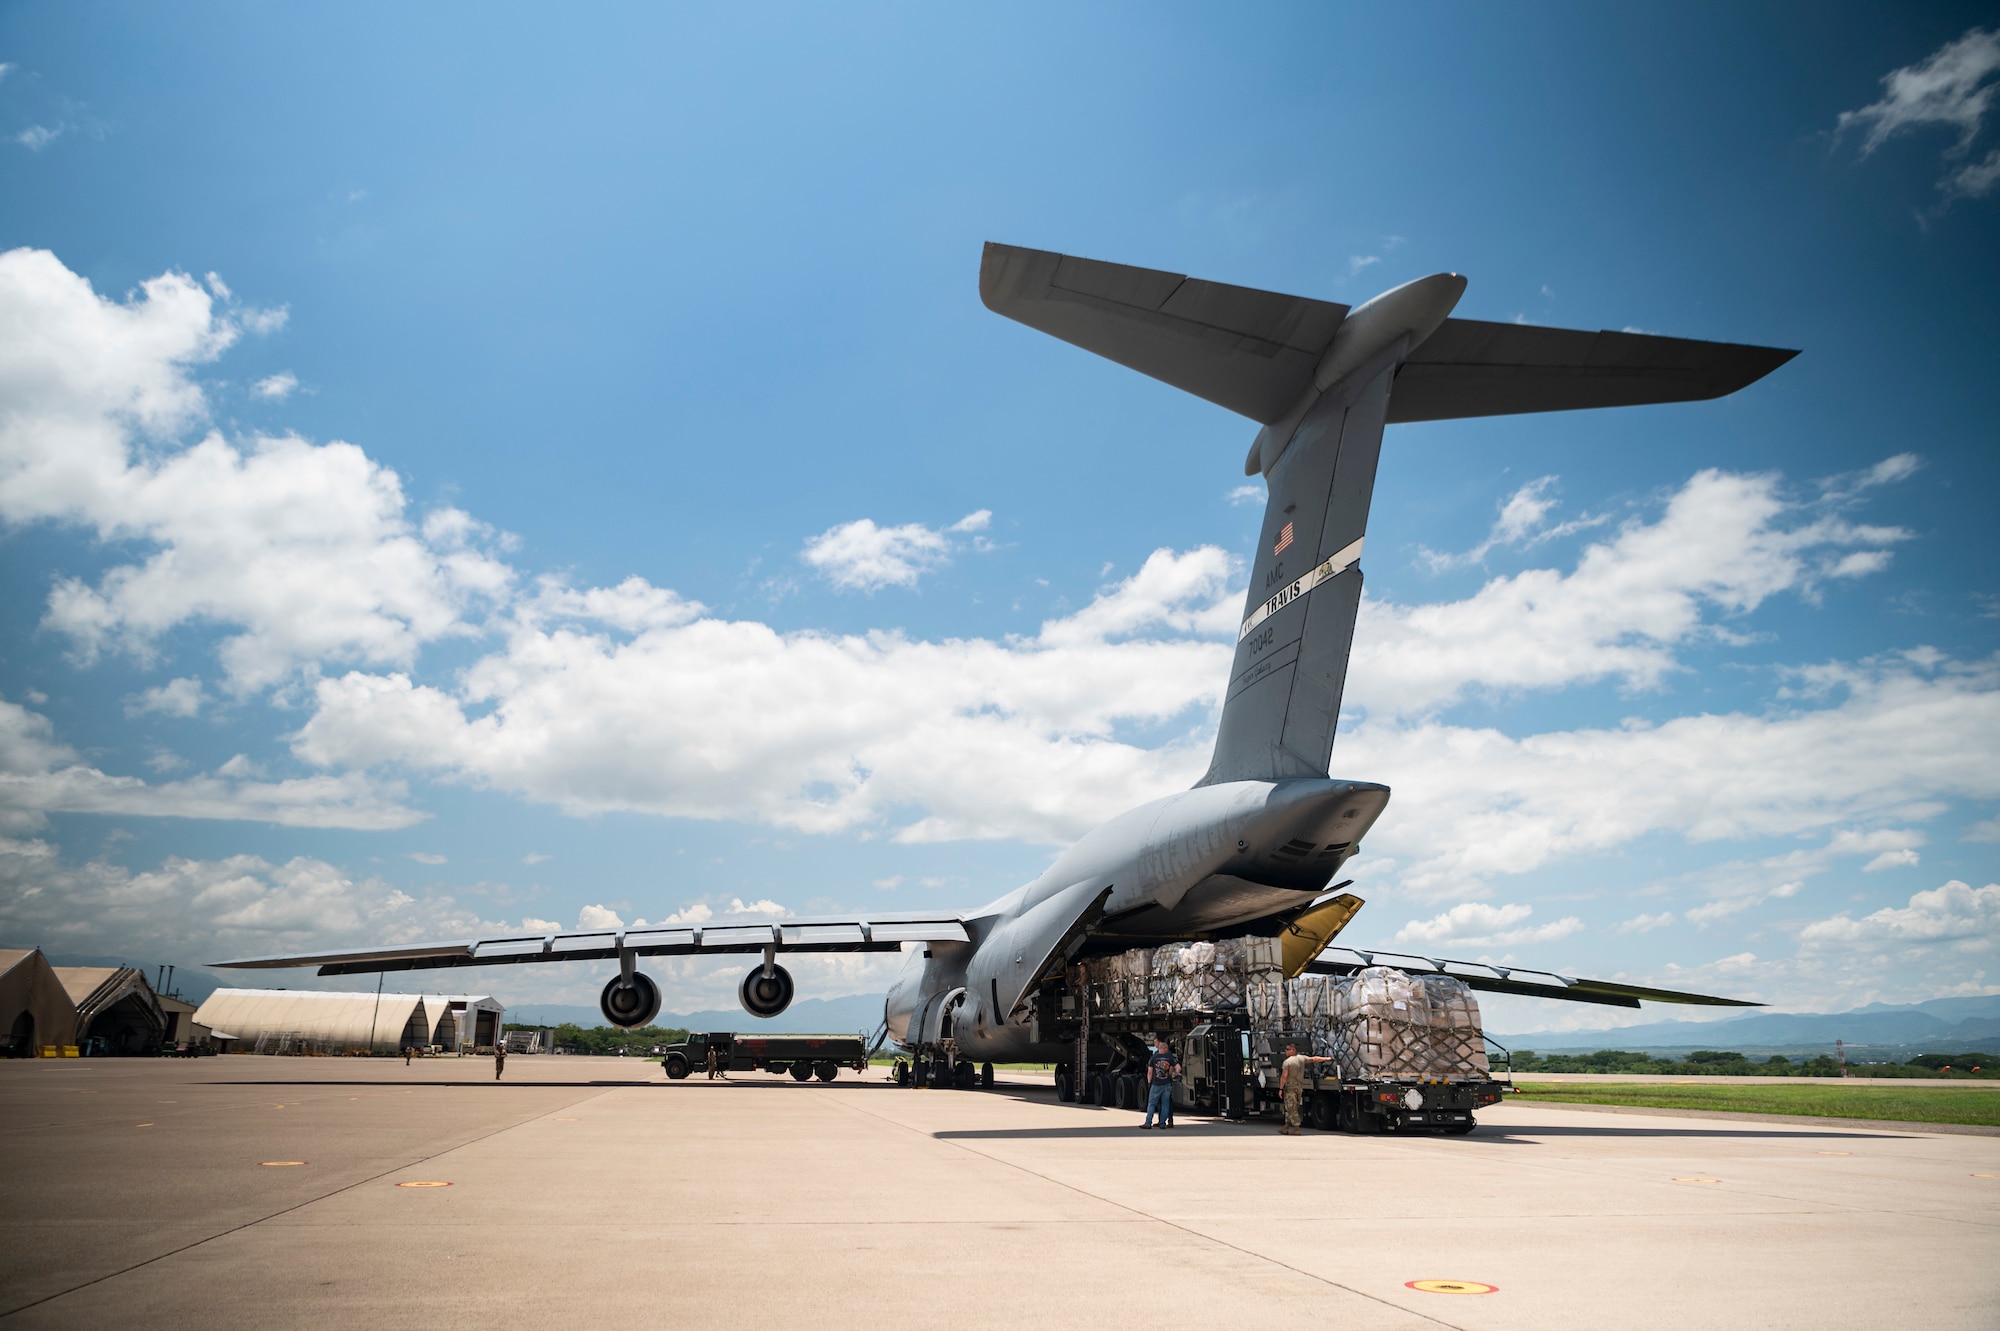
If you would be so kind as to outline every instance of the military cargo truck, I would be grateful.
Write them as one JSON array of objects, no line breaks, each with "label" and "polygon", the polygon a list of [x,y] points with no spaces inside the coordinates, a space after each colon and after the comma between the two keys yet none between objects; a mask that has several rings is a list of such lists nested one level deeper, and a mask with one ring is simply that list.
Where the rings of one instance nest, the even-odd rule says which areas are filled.
[{"label": "military cargo truck", "polygon": [[1473,993],[1459,980],[1371,965],[1348,975],[1301,974],[1286,980],[1277,941],[1254,938],[1141,949],[1088,960],[1035,994],[1032,1012],[1042,1032],[1076,1051],[1055,1070],[1058,1099],[1136,1110],[1145,1107],[1144,1071],[1152,1037],[1164,1035],[1183,1067],[1172,1093],[1176,1109],[1237,1119],[1281,1117],[1280,1068],[1286,1043],[1329,1062],[1310,1064],[1301,1107],[1306,1123],[1321,1130],[1467,1133],[1473,1130],[1475,1110],[1501,1101],[1508,1083],[1494,1076],[1495,1054],[1504,1065],[1505,1051],[1485,1038]]},{"label": "military cargo truck", "polygon": [[676,1080],[707,1071],[710,1050],[715,1051],[718,1072],[764,1071],[789,1076],[802,1083],[816,1076],[823,1082],[834,1081],[843,1067],[862,1073],[868,1065],[866,1040],[857,1035],[745,1035],[728,1032],[691,1033],[687,1041],[667,1046],[662,1063],[667,1077]]}]

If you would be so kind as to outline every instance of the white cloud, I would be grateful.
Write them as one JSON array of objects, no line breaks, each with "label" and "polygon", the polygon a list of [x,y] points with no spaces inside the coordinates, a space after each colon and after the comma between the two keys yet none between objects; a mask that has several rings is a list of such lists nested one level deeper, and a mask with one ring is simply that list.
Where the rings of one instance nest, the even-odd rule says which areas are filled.
[{"label": "white cloud", "polygon": [[445,855],[428,852],[411,852],[408,857],[415,862],[429,866],[443,865],[449,861]]},{"label": "white cloud", "polygon": [[1894,69],[1881,79],[1885,94],[1875,103],[1839,115],[1835,133],[1862,130],[1861,156],[1866,157],[1892,138],[1913,130],[1938,126],[1957,130],[1956,140],[1944,152],[1946,171],[1938,186],[1948,197],[1982,197],[2000,177],[2000,149],[1977,161],[1966,161],[1993,105],[1996,73],[2000,73],[2000,33],[1974,28],[1914,64]]},{"label": "white cloud", "polygon": [[25,832],[43,828],[51,812],[265,821],[288,826],[380,830],[410,826],[427,816],[404,805],[405,789],[401,782],[378,781],[359,771],[267,782],[245,763],[234,760],[213,774],[151,784],[141,778],[110,775],[81,761],[75,750],[57,741],[46,717],[0,699],[0,831]]},{"label": "white cloud", "polygon": [[274,401],[284,401],[298,386],[298,378],[291,371],[282,371],[255,382],[252,386],[252,390],[257,396]]},{"label": "white cloud", "polygon": [[147,689],[127,700],[125,711],[127,716],[156,713],[185,718],[198,715],[207,698],[198,677],[175,678],[163,685]]},{"label": "white cloud", "polygon": [[55,519],[89,526],[102,538],[151,545],[151,556],[110,570],[95,585],[64,578],[51,593],[46,623],[70,637],[84,661],[110,647],[146,656],[159,636],[184,623],[203,622],[237,629],[220,651],[231,684],[240,690],[264,687],[322,663],[409,664],[423,642],[469,631],[466,614],[506,588],[512,571],[474,547],[442,548],[411,529],[399,479],[349,444],[313,445],[294,437],[259,437],[240,447],[212,433],[186,449],[172,446],[180,432],[206,418],[207,402],[188,370],[220,355],[246,328],[269,327],[283,312],[217,313],[215,295],[181,273],[152,278],[126,303],[105,300],[46,251],[16,250],[0,255],[0,402],[0,518],[16,523]]},{"label": "white cloud", "polygon": [[13,141],[33,152],[39,152],[63,134],[68,127],[62,124],[51,126],[35,124],[11,136]]},{"label": "white cloud", "polygon": [[376,879],[357,881],[327,862],[302,856],[279,865],[248,854],[208,862],[172,857],[155,869],[137,872],[100,860],[81,865],[66,863],[47,842],[0,839],[0,934],[58,951],[114,954],[201,964],[236,956],[277,954],[310,946],[404,942],[464,936],[480,931],[477,920],[447,899],[423,903]]},{"label": "white cloud", "polygon": [[1395,935],[1398,942],[1427,944],[1446,943],[1467,946],[1511,946],[1556,941],[1579,932],[1585,927],[1579,917],[1570,916],[1538,926],[1515,928],[1533,914],[1532,906],[1521,904],[1494,906],[1479,902],[1464,902],[1432,918],[1408,923]]},{"label": "white cloud", "polygon": [[2000,843],[2000,815],[1976,823],[1967,828],[1961,839],[1971,843]]},{"label": "white cloud", "polygon": [[522,864],[532,866],[550,860],[554,856],[538,852],[530,852],[522,857]]},{"label": "white cloud", "polygon": [[746,904],[739,898],[734,898],[725,913],[734,916],[775,917],[784,917],[791,914],[788,908],[768,898],[760,899]]},{"label": "white cloud", "polygon": [[[707,618],[646,629],[625,640],[564,627],[519,625],[502,650],[471,664],[454,690],[416,683],[405,674],[352,674],[319,682],[315,713],[297,734],[295,752],[320,766],[356,768],[395,763],[451,774],[581,813],[628,809],[677,816],[755,819],[824,833],[889,821],[903,840],[1006,836],[1061,841],[1137,801],[1186,785],[1205,762],[1205,718],[1228,673],[1229,646],[1195,634],[1230,633],[1240,601],[1229,556],[1211,547],[1182,555],[1160,552],[1073,617],[1048,621],[1034,638],[922,642],[889,631],[864,635],[780,634],[763,624]],[[1187,714],[1188,742],[1147,749],[1115,737],[1120,724],[1168,722]]]},{"label": "white cloud", "polygon": [[1234,487],[1226,492],[1225,500],[1233,506],[1243,506],[1265,502],[1267,495],[1267,487],[1261,484],[1250,483]]},{"label": "white cloud", "polygon": [[1801,945],[1809,950],[1843,948],[1884,948],[1912,944],[1951,944],[1957,951],[1988,951],[2000,940],[2000,885],[1992,884],[1976,889],[1957,879],[1935,889],[1914,893],[1905,908],[1882,908],[1856,921],[1845,913],[1807,925],[1800,933]]},{"label": "white cloud", "polygon": [[0,81],[4,81],[6,77],[19,67],[15,63],[9,62],[0,62]]},{"label": "white cloud", "polygon": [[583,906],[579,912],[577,928],[584,930],[613,930],[625,928],[624,922],[616,912],[604,906],[592,904]]},{"label": "white cloud", "polygon": [[1662,928],[1670,926],[1676,922],[1676,917],[1672,911],[1653,913],[1641,913],[1614,926],[1615,932],[1622,934],[1647,933]]},{"label": "white cloud", "polygon": [[834,527],[807,542],[801,557],[839,589],[872,592],[888,586],[914,587],[922,575],[948,563],[954,547],[952,535],[982,532],[990,523],[991,511],[981,509],[940,530],[914,523],[884,528],[865,518]]},{"label": "white cloud", "polygon": [[1894,659],[1826,669],[1840,701],[1816,707],[1793,701],[1764,713],[1685,716],[1662,723],[1512,737],[1490,728],[1365,720],[1336,744],[1336,767],[1386,782],[1398,792],[1368,843],[1372,852],[1408,859],[1401,883],[1433,897],[1490,875],[1525,873],[1557,859],[1610,851],[1648,834],[1665,833],[1696,842],[1810,834],[1873,819],[1925,820],[1942,811],[1948,798],[2000,798],[2000,767],[1991,762],[1989,736],[2000,732],[2000,659],[1923,668]]},{"label": "white cloud", "polygon": [[1348,261],[1347,278],[1351,279],[1357,276],[1368,267],[1380,264],[1382,260],[1379,255],[1352,255]]},{"label": "white cloud", "polygon": [[1457,555],[1420,548],[1420,557],[1429,568],[1438,572],[1479,563],[1497,546],[1532,548],[1577,532],[1597,527],[1609,521],[1608,515],[1587,516],[1552,526],[1545,525],[1545,519],[1558,507],[1559,501],[1553,496],[1558,477],[1544,476],[1521,487],[1503,502],[1498,516],[1486,539],[1466,552]]},{"label": "white cloud", "polygon": [[1913,849],[1904,849],[1885,851],[1875,857],[1862,867],[1865,874],[1894,868],[1918,866],[1920,859],[1919,853]]},{"label": "white cloud", "polygon": [[[1491,580],[1466,600],[1411,606],[1365,599],[1349,675],[1349,698],[1372,716],[1419,713],[1451,705],[1472,692],[1544,689],[1614,677],[1630,688],[1653,688],[1676,668],[1675,647],[1719,635],[1713,616],[1742,616],[1779,592],[1813,590],[1816,562],[1828,549],[1857,545],[1882,546],[1910,538],[1902,529],[1853,524],[1822,506],[1790,503],[1780,494],[1778,478],[1700,471],[1671,497],[1657,522],[1628,521],[1613,538],[1587,548],[1571,574],[1543,568]],[[1545,510],[1539,481],[1517,493],[1496,532],[1530,530]]]}]

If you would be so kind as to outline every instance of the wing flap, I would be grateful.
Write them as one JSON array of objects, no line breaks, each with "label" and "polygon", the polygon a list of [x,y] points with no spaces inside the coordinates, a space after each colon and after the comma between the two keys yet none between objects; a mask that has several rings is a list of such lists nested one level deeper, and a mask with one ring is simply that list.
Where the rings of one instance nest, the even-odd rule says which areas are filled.
[{"label": "wing flap", "polygon": [[1798,354],[1791,350],[1621,332],[1572,330],[1452,318],[1412,352],[1396,378],[1386,421],[1391,423],[1702,400],[1725,396],[1763,377]]}]

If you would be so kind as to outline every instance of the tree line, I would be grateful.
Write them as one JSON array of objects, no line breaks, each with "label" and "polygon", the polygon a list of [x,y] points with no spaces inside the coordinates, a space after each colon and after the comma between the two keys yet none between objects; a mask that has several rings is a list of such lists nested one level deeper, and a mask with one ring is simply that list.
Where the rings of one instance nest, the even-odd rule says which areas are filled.
[{"label": "tree line", "polygon": [[[1796,1061],[1778,1054],[1757,1061],[1738,1051],[1696,1050],[1680,1058],[1660,1057],[1637,1051],[1605,1050],[1575,1054],[1541,1054],[1525,1049],[1511,1054],[1513,1073],[1582,1073],[1656,1075],[1712,1075],[1841,1077],[1841,1062],[1826,1054]],[[2000,1079],[2000,1055],[1975,1052],[1957,1054],[1923,1054],[1901,1063],[1847,1063],[1846,1071],[1855,1077],[1890,1078]]]}]

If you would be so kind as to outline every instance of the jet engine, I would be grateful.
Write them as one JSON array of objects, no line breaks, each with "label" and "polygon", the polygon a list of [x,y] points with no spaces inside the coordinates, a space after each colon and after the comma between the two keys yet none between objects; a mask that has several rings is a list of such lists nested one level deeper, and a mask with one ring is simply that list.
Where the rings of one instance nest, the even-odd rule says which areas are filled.
[{"label": "jet engine", "polygon": [[770,961],[751,968],[739,985],[739,999],[744,1009],[753,1016],[764,1018],[775,1017],[787,1009],[794,996],[794,982],[786,969]]},{"label": "jet engine", "polygon": [[609,1022],[622,1028],[634,1028],[646,1025],[657,1015],[661,1005],[661,995],[655,983],[645,974],[635,971],[629,976],[614,976],[603,988],[600,998],[600,1010]]}]

